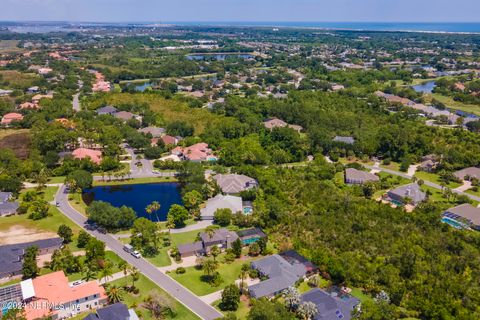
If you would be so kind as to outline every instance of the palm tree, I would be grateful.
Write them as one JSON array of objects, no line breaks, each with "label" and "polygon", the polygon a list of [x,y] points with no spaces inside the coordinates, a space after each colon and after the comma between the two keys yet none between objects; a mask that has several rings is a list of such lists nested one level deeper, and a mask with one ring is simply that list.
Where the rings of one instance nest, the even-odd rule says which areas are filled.
[{"label": "palm tree", "polygon": [[203,263],[203,270],[205,275],[209,277],[210,277],[214,274],[218,267],[218,263],[215,261],[211,259],[205,259]]},{"label": "palm tree", "polygon": [[133,266],[131,266],[129,271],[130,275],[132,278],[132,288],[135,288],[135,282],[139,280],[140,274],[137,268]]},{"label": "palm tree", "polygon": [[211,225],[209,226],[205,229],[206,234],[211,238],[213,237],[215,233],[215,228],[216,230],[215,226]]},{"label": "palm tree", "polygon": [[113,286],[109,286],[106,292],[108,298],[110,303],[115,303],[120,302],[123,298],[124,292],[123,288],[119,287],[115,286],[117,285],[111,285]]},{"label": "palm tree", "polygon": [[169,218],[167,218],[167,220],[166,225],[165,225],[168,230],[170,243],[171,243],[172,239],[171,238],[171,228],[172,230],[175,226],[175,224],[173,220]]},{"label": "palm tree", "polygon": [[212,256],[214,261],[216,261],[216,257],[221,253],[220,248],[218,246],[214,246],[211,250],[210,253]]},{"label": "palm tree", "polygon": [[242,291],[244,287],[244,281],[246,278],[250,269],[250,267],[247,263],[243,263],[241,267],[240,277],[241,281],[241,285],[240,287]]},{"label": "palm tree", "polygon": [[125,262],[127,261],[122,260],[117,264],[119,265],[117,265],[120,270],[122,270],[125,277],[127,276],[129,267],[127,263]]},{"label": "palm tree", "polygon": [[112,267],[111,263],[106,263],[102,270],[100,271],[99,276],[99,277],[104,279],[104,283],[106,284],[108,280],[113,274]]},{"label": "palm tree", "polygon": [[86,281],[89,281],[95,278],[95,272],[88,266],[90,265],[85,265],[82,270],[83,277],[82,279]]},{"label": "palm tree", "polygon": [[151,215],[153,213],[155,213],[157,220],[158,223],[159,221],[158,215],[157,213],[159,209],[160,211],[161,206],[159,202],[155,201],[152,202],[152,203],[148,205],[145,209],[148,214]]}]

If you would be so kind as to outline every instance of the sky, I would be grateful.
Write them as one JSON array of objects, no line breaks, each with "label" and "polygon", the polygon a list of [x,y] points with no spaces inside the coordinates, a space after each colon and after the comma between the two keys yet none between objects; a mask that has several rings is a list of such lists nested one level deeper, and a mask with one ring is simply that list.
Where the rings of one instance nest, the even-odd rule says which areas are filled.
[{"label": "sky", "polygon": [[342,22],[480,22],[480,0],[0,0],[0,20],[7,21],[23,20],[28,21],[73,21],[96,22],[135,22],[226,21],[249,21]]}]

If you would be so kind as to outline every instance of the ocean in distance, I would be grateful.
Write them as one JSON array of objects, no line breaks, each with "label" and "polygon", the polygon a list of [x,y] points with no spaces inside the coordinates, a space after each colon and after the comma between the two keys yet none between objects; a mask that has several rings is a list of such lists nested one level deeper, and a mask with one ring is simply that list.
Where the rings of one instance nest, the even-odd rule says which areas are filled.
[{"label": "ocean in distance", "polygon": [[175,25],[203,26],[243,26],[276,27],[288,27],[313,28],[339,30],[355,30],[378,31],[400,31],[423,32],[436,32],[459,33],[480,33],[480,22],[461,23],[445,22],[428,23],[396,22],[168,22]]}]

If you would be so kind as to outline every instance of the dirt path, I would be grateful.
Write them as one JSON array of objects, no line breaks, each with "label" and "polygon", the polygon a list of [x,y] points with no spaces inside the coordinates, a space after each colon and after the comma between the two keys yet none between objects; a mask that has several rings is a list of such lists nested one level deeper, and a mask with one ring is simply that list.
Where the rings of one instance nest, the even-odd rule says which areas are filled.
[{"label": "dirt path", "polygon": [[0,245],[12,244],[19,243],[30,242],[38,240],[46,239],[58,236],[55,233],[46,231],[40,231],[36,229],[32,229],[21,226],[11,226],[8,230],[4,231],[0,231]]}]

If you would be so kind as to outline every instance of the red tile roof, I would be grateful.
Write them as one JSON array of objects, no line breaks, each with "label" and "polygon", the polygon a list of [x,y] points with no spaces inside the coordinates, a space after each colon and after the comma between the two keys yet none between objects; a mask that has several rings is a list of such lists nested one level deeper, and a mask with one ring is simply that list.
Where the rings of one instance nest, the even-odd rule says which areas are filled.
[{"label": "red tile roof", "polygon": [[77,148],[79,149],[75,149],[72,153],[72,156],[77,159],[79,159],[90,158],[92,162],[97,163],[95,164],[100,164],[102,160],[102,152],[100,151],[84,148]]}]

